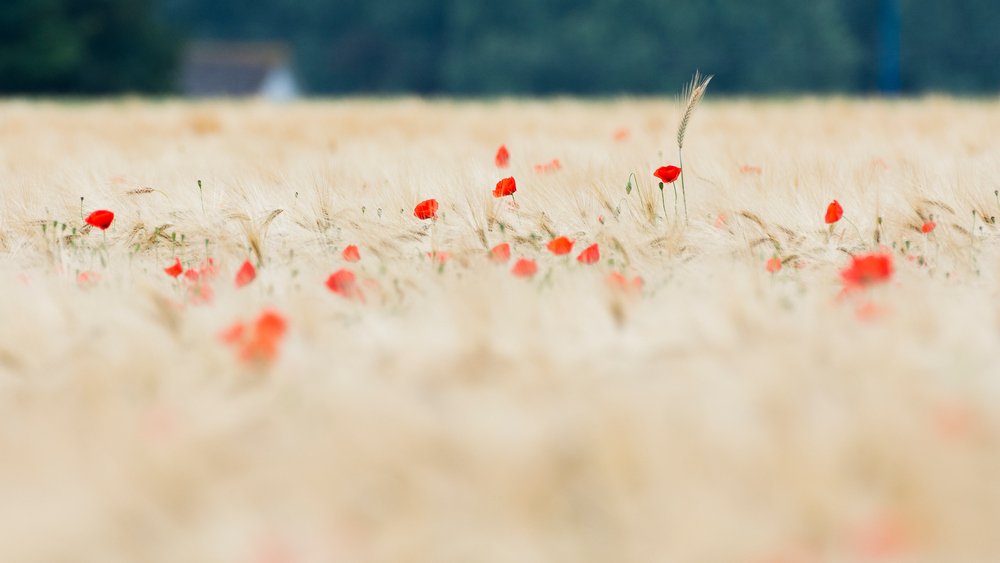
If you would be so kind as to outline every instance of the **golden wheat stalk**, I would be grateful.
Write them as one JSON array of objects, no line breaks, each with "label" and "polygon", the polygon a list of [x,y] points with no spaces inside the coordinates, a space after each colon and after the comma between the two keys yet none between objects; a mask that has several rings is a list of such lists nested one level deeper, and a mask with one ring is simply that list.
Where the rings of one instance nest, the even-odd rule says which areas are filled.
[{"label": "golden wheat stalk", "polygon": [[683,95],[688,100],[681,120],[678,129],[677,140],[678,144],[680,175],[681,180],[685,214],[685,222],[688,223],[688,212],[686,202],[686,193],[684,179],[684,169],[682,155],[683,144],[685,133],[691,117],[695,108],[703,96],[713,76],[710,75],[703,77],[697,71],[692,80],[685,88]]},{"label": "golden wheat stalk", "polygon": [[677,140],[679,148],[682,148],[686,129],[695,108],[705,93],[707,86],[713,77],[712,75],[703,77],[697,71],[692,80],[684,89],[682,96],[688,100],[678,129]]},{"label": "golden wheat stalk", "polygon": [[142,187],[125,192],[125,194],[130,196],[147,194],[155,192],[165,196],[169,202],[169,197],[167,194],[160,190],[149,187]]}]

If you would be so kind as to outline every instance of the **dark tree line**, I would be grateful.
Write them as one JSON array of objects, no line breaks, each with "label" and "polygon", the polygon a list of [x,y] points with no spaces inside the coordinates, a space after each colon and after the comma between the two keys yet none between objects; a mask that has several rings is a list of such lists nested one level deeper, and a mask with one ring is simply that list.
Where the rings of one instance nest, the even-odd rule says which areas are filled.
[{"label": "dark tree line", "polygon": [[[184,39],[281,39],[295,47],[297,71],[312,93],[399,93],[470,95],[566,93],[592,95],[676,92],[696,69],[715,75],[713,91],[756,94],[811,92],[865,93],[874,91],[877,83],[878,0],[439,0],[55,0],[5,0],[0,8],[0,91],[101,93],[125,91],[162,92],[174,85]],[[995,0],[902,0],[902,85],[905,92],[935,91],[989,93],[1000,88],[1000,1]]]},{"label": "dark tree line", "polygon": [[127,91],[142,92],[159,92],[172,89],[179,52],[179,36],[171,34],[151,17],[153,7],[148,0],[1,0],[0,5],[0,93],[101,94]]},{"label": "dark tree line", "polygon": [[[878,0],[428,0],[257,0],[251,9],[243,0],[161,0],[164,17],[188,25],[195,36],[282,38],[295,45],[300,72],[312,92],[417,92],[467,95],[553,93],[605,94],[675,92],[696,68],[717,75],[712,88],[733,93],[834,92],[862,93],[876,90]],[[1000,86],[1000,1],[995,0],[902,0],[902,83],[905,91],[991,92]]]}]

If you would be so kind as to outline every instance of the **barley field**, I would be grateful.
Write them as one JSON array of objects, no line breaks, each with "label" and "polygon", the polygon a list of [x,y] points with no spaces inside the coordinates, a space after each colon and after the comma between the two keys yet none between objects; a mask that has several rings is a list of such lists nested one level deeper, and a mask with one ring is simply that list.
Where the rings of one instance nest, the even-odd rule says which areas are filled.
[{"label": "barley field", "polygon": [[[711,90],[689,121],[683,147],[684,182],[659,187],[654,170],[680,164],[676,137],[685,102],[666,99],[459,102],[410,99],[313,101],[290,104],[124,100],[74,103],[5,100],[0,110],[0,561],[28,563],[595,562],[699,562],[1000,561],[1000,235],[993,218],[1000,215],[1000,103],[990,100],[712,99]],[[85,221],[101,209],[115,214],[106,231]],[[513,199],[492,194],[507,176],[517,182]],[[421,201],[437,201],[433,218],[419,219]],[[510,152],[506,168],[496,164],[501,144]],[[883,269],[858,271],[876,258]]]}]

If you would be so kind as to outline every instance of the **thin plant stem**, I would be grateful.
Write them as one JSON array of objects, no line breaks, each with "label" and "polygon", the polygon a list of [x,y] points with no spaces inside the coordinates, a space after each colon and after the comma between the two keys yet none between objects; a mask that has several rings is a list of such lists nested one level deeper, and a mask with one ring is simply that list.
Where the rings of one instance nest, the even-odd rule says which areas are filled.
[{"label": "thin plant stem", "polygon": [[845,221],[847,221],[855,230],[858,235],[861,242],[864,248],[868,248],[866,242],[865,244],[864,238],[861,234],[859,229],[858,228],[849,218],[845,217],[843,217]]},{"label": "thin plant stem", "polygon": [[202,185],[202,181],[198,179],[198,184],[200,195],[202,211],[203,211],[203,216],[205,213],[204,202]]},{"label": "thin plant stem", "polygon": [[110,253],[108,249],[107,242],[106,233],[106,229],[102,230],[103,240],[103,249],[105,254],[107,258],[107,263],[110,268]]},{"label": "thin plant stem", "polygon": [[686,202],[686,193],[684,179],[684,169],[682,157],[682,148],[679,148],[679,158],[680,176],[682,184],[682,191],[683,202],[685,213],[685,225],[689,225],[688,212]]},{"label": "thin plant stem", "polygon": [[676,187],[676,182],[672,182],[672,185],[675,197],[675,220],[677,219],[678,215],[678,193]]},{"label": "thin plant stem", "polygon": [[513,193],[511,193],[512,203],[514,204],[516,213],[517,216],[519,221],[519,225],[521,225],[522,224],[519,212],[519,209],[516,203],[516,201]]},{"label": "thin plant stem", "polygon": [[641,190],[638,185],[637,177],[634,172],[629,175],[629,183],[634,176],[636,179],[635,188],[639,196],[643,209],[645,209],[646,205],[642,196]]},{"label": "thin plant stem", "polygon": [[432,229],[432,251],[431,255],[432,259],[432,266],[437,253],[437,222],[438,218],[434,217],[431,224]]},{"label": "thin plant stem", "polygon": [[972,212],[972,227],[970,230],[970,244],[974,251],[975,233],[976,212],[974,209]]},{"label": "thin plant stem", "polygon": [[661,200],[663,208],[665,221],[668,217],[666,212],[665,203],[664,186],[663,182],[659,182],[659,187],[661,191]]}]

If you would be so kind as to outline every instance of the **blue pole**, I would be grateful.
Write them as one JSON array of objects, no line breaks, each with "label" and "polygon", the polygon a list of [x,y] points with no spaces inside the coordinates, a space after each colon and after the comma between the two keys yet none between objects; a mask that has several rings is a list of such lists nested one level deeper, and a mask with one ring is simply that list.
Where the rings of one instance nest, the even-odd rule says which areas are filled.
[{"label": "blue pole", "polygon": [[880,0],[879,9],[878,64],[878,84],[879,90],[883,95],[894,96],[900,93],[901,25],[901,0]]}]

